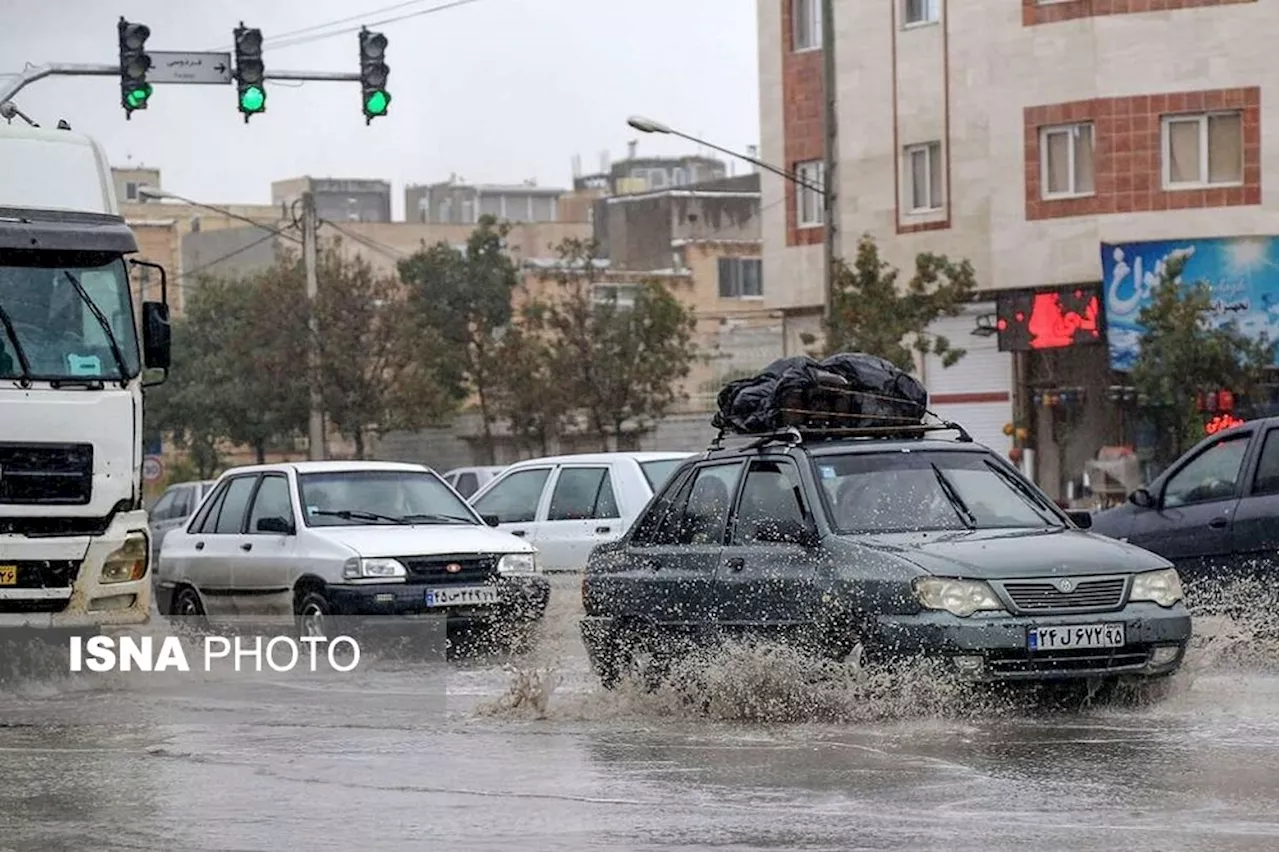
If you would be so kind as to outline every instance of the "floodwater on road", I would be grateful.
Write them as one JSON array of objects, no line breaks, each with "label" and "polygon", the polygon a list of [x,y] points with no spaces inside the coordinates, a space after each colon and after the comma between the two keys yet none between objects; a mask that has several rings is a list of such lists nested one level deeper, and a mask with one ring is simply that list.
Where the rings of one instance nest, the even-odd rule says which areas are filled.
[{"label": "floodwater on road", "polygon": [[840,699],[829,685],[819,713],[778,713],[797,722],[758,722],[763,712],[735,713],[733,700],[768,692],[779,705],[806,700],[792,659],[742,651],[702,686],[724,694],[695,708],[678,695],[598,690],[576,637],[575,580],[559,581],[542,640],[520,659],[362,666],[345,675],[83,673],[0,684],[0,849],[371,850],[419,848],[473,850],[963,850],[1275,850],[1277,841],[1277,681],[1275,648],[1249,649],[1250,635],[1218,625],[1160,700],[1087,702],[1066,707],[1020,702],[973,703],[925,685],[861,684],[843,689],[849,712],[829,712]]}]

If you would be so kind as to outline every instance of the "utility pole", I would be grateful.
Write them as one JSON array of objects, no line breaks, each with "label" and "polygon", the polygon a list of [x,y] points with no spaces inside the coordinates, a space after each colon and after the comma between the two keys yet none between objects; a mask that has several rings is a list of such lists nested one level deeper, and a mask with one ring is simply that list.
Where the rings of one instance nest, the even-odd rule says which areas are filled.
[{"label": "utility pole", "polygon": [[824,146],[823,205],[825,229],[824,256],[824,285],[823,318],[828,323],[832,317],[835,286],[835,263],[837,256],[837,224],[838,178],[837,145],[838,135],[836,82],[834,0],[821,0],[824,110],[823,114]]},{"label": "utility pole", "polygon": [[317,311],[318,277],[317,270],[318,256],[318,222],[313,193],[309,189],[302,194],[303,251],[306,279],[306,292],[309,322],[308,349],[309,402],[308,460],[325,460],[326,454],[320,369],[319,344],[319,331]]}]

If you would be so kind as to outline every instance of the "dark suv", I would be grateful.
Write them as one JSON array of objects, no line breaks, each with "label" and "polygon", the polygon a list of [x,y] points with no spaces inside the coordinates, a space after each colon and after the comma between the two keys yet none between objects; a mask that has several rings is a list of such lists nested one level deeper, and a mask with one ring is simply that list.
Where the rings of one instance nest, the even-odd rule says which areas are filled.
[{"label": "dark suv", "polygon": [[640,657],[710,643],[719,637],[748,634],[793,640],[840,660],[856,649],[873,660],[923,654],[950,658],[959,673],[972,678],[1028,680],[1169,675],[1179,667],[1192,628],[1178,576],[1167,560],[1135,546],[1084,531],[1088,515],[1066,514],[1004,459],[960,433],[960,440],[939,440],[934,427],[921,427],[905,437],[804,438],[797,432],[760,438],[739,449],[716,447],[685,463],[653,499],[627,535],[592,552],[583,581],[583,638],[596,673],[607,687],[632,670]]}]

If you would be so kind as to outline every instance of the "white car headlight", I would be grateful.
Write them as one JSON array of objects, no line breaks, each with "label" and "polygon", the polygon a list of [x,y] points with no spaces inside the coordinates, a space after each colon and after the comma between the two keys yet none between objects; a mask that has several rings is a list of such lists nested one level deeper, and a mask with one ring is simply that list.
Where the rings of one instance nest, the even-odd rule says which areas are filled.
[{"label": "white car headlight", "polygon": [[1173,567],[1134,575],[1130,601],[1151,601],[1163,607],[1170,607],[1183,599],[1183,591],[1178,573]]},{"label": "white car headlight", "polygon": [[1004,607],[988,584],[982,581],[936,578],[917,578],[913,583],[913,589],[918,600],[927,609],[946,611],[958,616],[965,617],[978,611],[1003,610]]},{"label": "white car headlight", "polygon": [[521,574],[538,573],[540,569],[538,554],[534,553],[515,553],[503,555],[498,562],[498,570],[500,574]]},{"label": "white car headlight", "polygon": [[344,564],[343,575],[345,579],[376,579],[394,581],[398,580],[403,581],[407,575],[407,571],[404,565],[396,559],[388,558],[351,558]]}]

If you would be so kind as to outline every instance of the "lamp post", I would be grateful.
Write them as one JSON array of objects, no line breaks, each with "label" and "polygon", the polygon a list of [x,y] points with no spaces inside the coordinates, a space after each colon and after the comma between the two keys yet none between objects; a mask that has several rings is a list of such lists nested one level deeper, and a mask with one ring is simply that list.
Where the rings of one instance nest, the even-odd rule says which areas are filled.
[{"label": "lamp post", "polygon": [[701,138],[686,133],[644,116],[630,116],[627,121],[628,125],[641,132],[676,136],[744,161],[777,175],[798,186],[821,195],[822,199],[826,236],[824,248],[824,319],[830,316],[834,278],[834,193],[829,189],[832,185],[830,163],[825,171],[823,185],[812,183],[794,172],[771,164],[754,157],[724,148]]}]

